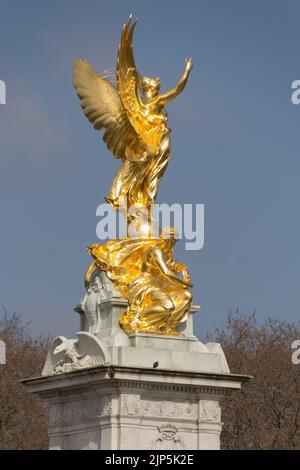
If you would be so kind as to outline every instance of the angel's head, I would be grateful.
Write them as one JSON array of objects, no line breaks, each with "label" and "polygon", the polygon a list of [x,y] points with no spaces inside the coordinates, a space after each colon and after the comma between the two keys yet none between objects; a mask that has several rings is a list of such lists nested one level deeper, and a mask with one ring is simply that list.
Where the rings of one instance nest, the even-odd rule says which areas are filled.
[{"label": "angel's head", "polygon": [[143,76],[142,78],[141,76],[141,85],[144,92],[146,96],[154,97],[158,95],[160,88],[160,78],[155,78],[147,77]]}]

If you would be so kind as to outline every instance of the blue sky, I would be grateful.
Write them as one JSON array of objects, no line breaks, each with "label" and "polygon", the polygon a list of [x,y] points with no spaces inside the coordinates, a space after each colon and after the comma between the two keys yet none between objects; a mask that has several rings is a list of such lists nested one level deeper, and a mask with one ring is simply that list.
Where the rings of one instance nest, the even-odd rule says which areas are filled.
[{"label": "blue sky", "polygon": [[291,104],[291,83],[300,78],[299,27],[300,3],[296,1],[250,0],[129,1],[71,0],[36,1],[0,0],[1,23],[0,34],[0,78],[7,84],[7,104],[0,107],[0,301],[8,310],[22,313],[35,332],[70,335],[78,329],[78,318],[72,309],[83,293],[83,274],[90,260],[84,247],[96,241],[96,208],[106,195],[118,165],[83,115],[71,83],[72,61],[78,57],[86,57],[100,72],[114,66],[121,27],[130,12],[139,18],[135,39],[135,54],[139,71],[146,75],[160,76],[163,91],[175,85],[183,69],[185,57],[193,56],[194,67],[189,83],[182,95],[168,106],[172,136],[172,158],[159,191],[158,202],[205,203],[205,246],[200,252],[184,251],[183,241],[176,249],[177,258],[189,265],[194,285],[194,299],[203,307],[195,319],[197,335],[204,337],[207,330],[222,325],[229,309],[251,312],[255,309],[260,320],[267,316],[298,321],[300,300],[299,145],[300,107]]}]

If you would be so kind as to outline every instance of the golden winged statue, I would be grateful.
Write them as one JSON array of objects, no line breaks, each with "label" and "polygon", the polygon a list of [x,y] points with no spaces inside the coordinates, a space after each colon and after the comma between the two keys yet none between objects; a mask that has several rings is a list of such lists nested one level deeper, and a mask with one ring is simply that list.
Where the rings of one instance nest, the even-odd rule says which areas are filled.
[{"label": "golden winged statue", "polygon": [[175,98],[184,88],[192,67],[192,59],[186,59],[185,70],[175,88],[160,95],[160,79],[140,76],[136,68],[133,52],[133,35],[137,20],[132,23],[132,14],[127,22],[123,28],[118,53],[116,74],[117,82],[116,87],[93,68],[86,60],[81,59],[75,60],[73,72],[73,83],[80,100],[84,113],[96,130],[105,129],[103,139],[109,149],[117,159],[122,159],[123,163],[116,175],[112,186],[106,199],[115,209],[119,209],[120,205],[126,198],[128,207],[141,204],[149,209],[154,202],[157,194],[159,182],[167,166],[170,156],[170,130],[167,124],[168,117],[165,110],[164,105]]},{"label": "golden winged statue", "polygon": [[116,87],[103,75],[97,73],[86,60],[79,59],[74,62],[73,83],[80,100],[84,113],[96,130],[106,129],[102,138],[114,156],[123,162],[116,175],[112,186],[106,199],[116,210],[120,210],[126,200],[126,209],[136,208],[128,218],[128,222],[135,225],[134,235],[120,240],[112,240],[104,245],[95,244],[88,247],[88,251],[94,260],[85,273],[85,286],[88,290],[92,273],[97,269],[103,270],[128,303],[128,309],[120,316],[120,325],[126,333],[143,332],[159,334],[176,335],[178,325],[186,320],[192,300],[190,277],[186,265],[178,262],[173,258],[173,249],[176,239],[175,231],[172,227],[164,228],[156,238],[152,236],[152,205],[155,201],[159,183],[170,158],[170,130],[167,124],[168,117],[163,106],[176,97],[184,88],[192,67],[192,60],[187,58],[184,72],[175,88],[160,95],[160,79],[140,76],[136,68],[133,53],[133,34],[136,22],[132,22],[132,14],[123,28],[118,53],[116,77],[118,82]]}]

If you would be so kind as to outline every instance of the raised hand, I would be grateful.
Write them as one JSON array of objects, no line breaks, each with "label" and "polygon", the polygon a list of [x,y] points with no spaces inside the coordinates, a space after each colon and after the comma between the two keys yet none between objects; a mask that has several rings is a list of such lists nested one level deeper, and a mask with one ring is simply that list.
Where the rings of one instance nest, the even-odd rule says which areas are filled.
[{"label": "raised hand", "polygon": [[186,69],[189,73],[191,71],[193,67],[192,58],[187,58],[185,59],[186,65]]}]

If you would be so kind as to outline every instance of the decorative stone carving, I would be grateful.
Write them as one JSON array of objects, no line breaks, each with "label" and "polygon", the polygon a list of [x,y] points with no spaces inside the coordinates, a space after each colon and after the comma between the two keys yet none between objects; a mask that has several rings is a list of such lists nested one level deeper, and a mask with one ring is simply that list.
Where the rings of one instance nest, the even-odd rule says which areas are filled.
[{"label": "decorative stone carving", "polygon": [[49,408],[48,414],[49,426],[53,426],[58,425],[61,423],[61,413],[60,404],[52,404]]},{"label": "decorative stone carving", "polygon": [[95,399],[87,399],[86,401],[82,401],[78,400],[59,404],[57,403],[50,405],[49,410],[49,426],[52,427],[64,425],[71,425],[71,426],[85,422],[95,418],[100,415],[100,411],[101,407],[99,400]]},{"label": "decorative stone carving", "polygon": [[99,413],[99,409],[100,407],[96,400],[89,400],[85,402],[76,401],[69,403],[65,403],[63,406],[63,416],[64,424],[74,424],[91,419],[94,419]]},{"label": "decorative stone carving", "polygon": [[150,441],[148,448],[151,450],[182,450],[187,448],[182,438],[178,434],[178,429],[171,424],[167,424],[158,427],[159,433],[154,439]]},{"label": "decorative stone carving", "polygon": [[131,395],[122,395],[121,409],[121,413],[127,415],[140,415],[144,416],[167,417],[174,417],[189,418],[194,417],[195,420],[197,416],[197,403],[190,403],[167,400],[155,400],[154,398],[144,399],[137,395]]},{"label": "decorative stone carving", "polygon": [[110,362],[110,356],[105,344],[98,339],[93,335],[87,332],[77,332],[77,339],[68,339],[62,336],[56,337],[51,343],[42,375],[48,375],[59,374],[79,369],[101,365],[108,365]]},{"label": "decorative stone carving", "polygon": [[88,331],[92,334],[98,335],[103,327],[103,320],[101,316],[101,303],[117,298],[121,298],[120,294],[114,289],[114,285],[108,278],[105,273],[99,270],[95,270],[91,277],[89,288],[83,297],[80,304],[81,308],[84,313],[88,323]]},{"label": "decorative stone carving", "polygon": [[100,320],[98,313],[98,308],[101,297],[100,291],[103,286],[100,283],[99,277],[95,277],[94,282],[90,286],[87,292],[81,302],[81,307],[84,312],[86,317],[88,321],[89,331],[92,335],[98,332],[98,328],[100,328],[99,320]]},{"label": "decorative stone carving", "polygon": [[143,409],[142,411],[141,403],[139,395],[122,395],[121,398],[121,413],[127,415],[133,415],[142,414]]},{"label": "decorative stone carving", "polygon": [[174,416],[179,411],[178,409],[178,405],[175,403],[168,401],[164,401],[160,403],[156,409],[162,416]]},{"label": "decorative stone carving", "polygon": [[110,398],[108,397],[102,397],[102,406],[101,415],[104,416],[110,416],[112,412],[112,402]]},{"label": "decorative stone carving", "polygon": [[201,401],[200,404],[200,419],[201,421],[220,422],[221,420],[221,409],[218,402],[216,401]]}]

